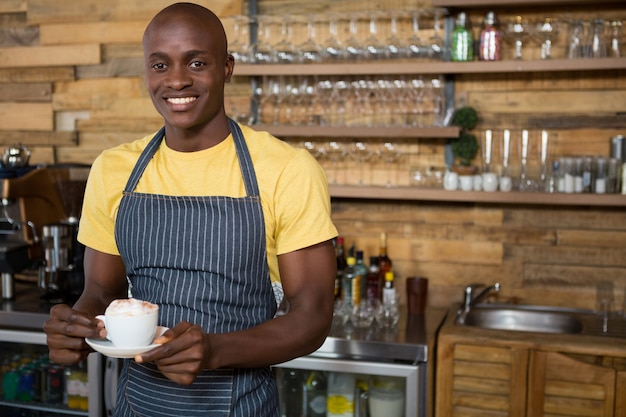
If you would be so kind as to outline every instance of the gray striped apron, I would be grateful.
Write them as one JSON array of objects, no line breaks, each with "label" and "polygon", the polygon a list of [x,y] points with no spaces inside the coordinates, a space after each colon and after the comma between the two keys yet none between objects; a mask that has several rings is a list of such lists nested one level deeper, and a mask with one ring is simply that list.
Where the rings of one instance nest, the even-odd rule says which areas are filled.
[{"label": "gray striped apron", "polygon": [[[249,328],[271,319],[276,312],[276,303],[271,286],[266,255],[265,227],[258,186],[251,158],[239,126],[229,118],[229,125],[234,141],[247,195],[242,198],[219,196],[170,196],[135,192],[136,185],[164,137],[164,127],[155,135],[141,155],[124,190],[115,225],[115,238],[125,265],[133,296],[160,305],[159,324],[170,328],[182,321],[194,323],[210,333],[232,332]],[[173,417],[216,416],[279,416],[277,387],[270,368],[205,370],[201,373],[193,384],[185,386],[179,385],[164,377],[153,363],[139,364],[132,360],[125,360],[119,380],[115,416]]]}]

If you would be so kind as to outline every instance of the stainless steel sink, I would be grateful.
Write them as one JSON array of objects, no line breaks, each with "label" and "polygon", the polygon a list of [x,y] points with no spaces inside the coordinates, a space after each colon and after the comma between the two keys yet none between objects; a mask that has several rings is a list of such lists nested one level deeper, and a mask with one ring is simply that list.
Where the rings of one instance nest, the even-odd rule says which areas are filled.
[{"label": "stainless steel sink", "polygon": [[476,305],[467,312],[462,313],[457,320],[457,323],[462,325],[479,327],[489,329],[520,331],[533,332],[567,334],[580,333],[583,327],[581,321],[575,315],[561,311],[557,312],[553,311],[541,310],[512,306],[486,306]]},{"label": "stainless steel sink", "polygon": [[626,319],[621,316],[614,316],[605,321],[592,310],[544,306],[485,303],[472,304],[468,309],[461,308],[458,313],[455,322],[458,325],[489,329],[512,331],[533,332],[557,334],[579,334],[626,338]]}]

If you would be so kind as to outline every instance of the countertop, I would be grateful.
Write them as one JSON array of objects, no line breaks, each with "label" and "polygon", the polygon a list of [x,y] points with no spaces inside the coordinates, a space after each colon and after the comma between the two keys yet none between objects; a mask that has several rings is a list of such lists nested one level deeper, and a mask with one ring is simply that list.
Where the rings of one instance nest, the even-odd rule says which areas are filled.
[{"label": "countertop", "polygon": [[557,334],[502,330],[494,330],[455,324],[457,305],[451,305],[449,314],[439,332],[439,337],[447,339],[477,344],[485,343],[494,346],[517,346],[522,348],[537,349],[576,354],[601,355],[626,358],[626,339],[622,337],[613,337],[601,335],[594,335],[577,333],[571,334]]},{"label": "countertop", "polygon": [[[379,361],[384,360],[411,363],[427,362],[434,349],[437,333],[447,314],[447,308],[428,308],[423,315],[409,315],[403,310],[398,325],[392,329],[381,328],[374,324],[366,328],[356,328],[350,325],[333,326],[323,345],[310,356],[372,360]],[[15,300],[2,300],[0,312],[0,329],[16,329],[41,331],[42,327],[48,316],[52,304],[40,301],[36,284],[15,282]]]}]

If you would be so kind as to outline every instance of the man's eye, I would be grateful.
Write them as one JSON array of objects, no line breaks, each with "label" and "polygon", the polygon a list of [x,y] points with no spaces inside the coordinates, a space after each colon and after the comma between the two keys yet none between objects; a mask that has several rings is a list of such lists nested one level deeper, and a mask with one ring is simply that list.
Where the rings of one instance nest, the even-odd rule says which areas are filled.
[{"label": "man's eye", "polygon": [[201,62],[199,61],[193,61],[192,63],[191,61],[190,67],[195,68],[200,68],[205,65]]},{"label": "man's eye", "polygon": [[162,63],[157,63],[152,65],[152,68],[156,70],[162,70],[166,68],[166,65]]}]

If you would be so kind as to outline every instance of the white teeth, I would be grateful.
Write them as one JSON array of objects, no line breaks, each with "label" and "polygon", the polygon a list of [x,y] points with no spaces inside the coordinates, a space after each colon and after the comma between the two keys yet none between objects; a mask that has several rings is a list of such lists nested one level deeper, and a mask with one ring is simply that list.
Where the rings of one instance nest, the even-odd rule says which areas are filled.
[{"label": "white teeth", "polygon": [[185,97],[183,98],[169,98],[168,101],[174,104],[184,104],[192,102],[196,100],[196,98],[194,97]]}]

